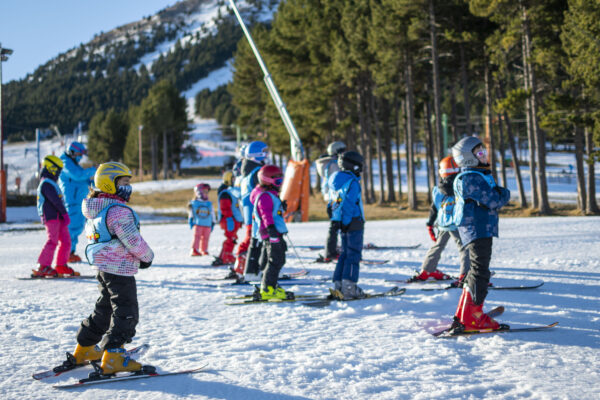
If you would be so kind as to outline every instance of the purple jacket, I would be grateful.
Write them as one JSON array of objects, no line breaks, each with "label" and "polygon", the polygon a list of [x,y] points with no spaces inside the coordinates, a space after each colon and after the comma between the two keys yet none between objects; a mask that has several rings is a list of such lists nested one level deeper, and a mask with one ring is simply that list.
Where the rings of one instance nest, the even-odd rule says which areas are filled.
[{"label": "purple jacket", "polygon": [[[42,210],[43,210],[43,219],[46,221],[59,219],[63,215],[68,214],[60,194],[56,190],[54,186],[49,183],[44,183],[41,187],[41,191],[45,199]],[[56,182],[58,178],[45,170],[43,170],[40,177],[50,179]]]},{"label": "purple jacket", "polygon": [[[271,197],[267,195],[263,196],[260,196],[263,192],[268,191],[263,188],[259,186],[256,186],[251,193],[250,198],[251,203],[255,204],[256,200],[259,196],[258,204],[256,204],[260,220],[259,234],[262,240],[267,239],[269,236],[267,231],[267,227],[274,224],[273,213],[273,209],[274,205]],[[274,190],[267,190],[272,194],[278,197],[280,193]]]}]

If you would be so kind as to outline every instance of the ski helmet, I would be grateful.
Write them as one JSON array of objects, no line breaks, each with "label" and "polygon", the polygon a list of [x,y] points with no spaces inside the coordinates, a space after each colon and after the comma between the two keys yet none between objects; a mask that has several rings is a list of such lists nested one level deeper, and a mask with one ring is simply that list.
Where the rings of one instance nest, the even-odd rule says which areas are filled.
[{"label": "ski helmet", "polygon": [[267,185],[271,185],[277,188],[281,187],[283,180],[283,173],[280,168],[274,165],[265,165],[259,170],[258,175],[258,179],[260,184],[264,186]]},{"label": "ski helmet", "polygon": [[355,151],[346,151],[341,154],[338,158],[338,164],[339,168],[343,171],[349,171],[354,173],[358,175],[362,172],[363,168],[364,160],[363,156],[359,153]]},{"label": "ski helmet", "polygon": [[260,141],[254,141],[249,143],[245,149],[245,158],[256,162],[260,162],[264,161],[267,157],[269,153],[268,152],[268,146],[264,142]]},{"label": "ski helmet", "polygon": [[123,177],[132,177],[131,170],[124,164],[117,162],[108,162],[100,165],[97,170],[94,177],[94,184],[97,189],[105,193],[112,194],[118,194],[116,184],[117,179]]},{"label": "ski helmet", "polygon": [[452,156],[447,156],[440,161],[439,168],[439,173],[442,178],[444,178],[458,173],[460,170],[459,166],[457,165]]},{"label": "ski helmet", "polygon": [[346,146],[343,142],[339,141],[335,141],[335,142],[330,143],[327,148],[327,154],[330,156],[338,155],[346,150]]},{"label": "ski helmet", "polygon": [[43,159],[42,166],[45,169],[50,173],[55,176],[59,175],[64,165],[62,161],[59,157],[52,155],[48,155]]},{"label": "ski helmet", "polygon": [[467,136],[455,144],[452,148],[452,155],[456,163],[461,167],[473,167],[478,165],[479,161],[473,153],[473,149],[479,145],[483,145],[480,139],[474,136]]},{"label": "ski helmet", "polygon": [[208,192],[211,188],[209,184],[205,183],[199,183],[201,184],[197,184],[194,188],[194,192],[196,196],[201,198],[205,201],[208,197]]},{"label": "ski helmet", "polygon": [[67,150],[67,154],[72,157],[74,157],[80,155],[85,155],[87,154],[87,150],[84,144],[80,143],[81,142],[73,141],[69,146]]},{"label": "ski helmet", "polygon": [[233,172],[231,171],[225,171],[223,174],[222,179],[223,183],[227,186],[233,186]]}]

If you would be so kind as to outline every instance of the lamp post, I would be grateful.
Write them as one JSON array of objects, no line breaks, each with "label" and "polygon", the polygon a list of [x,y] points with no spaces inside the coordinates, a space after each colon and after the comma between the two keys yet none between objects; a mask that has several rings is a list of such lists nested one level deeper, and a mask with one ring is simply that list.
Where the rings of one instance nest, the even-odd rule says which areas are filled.
[{"label": "lamp post", "polygon": [[140,181],[143,181],[142,157],[142,135],[143,125],[139,125],[138,130],[138,141],[139,165],[138,170],[139,168],[139,175]]},{"label": "lamp post", "polygon": [[2,99],[2,62],[7,61],[9,55],[13,54],[13,50],[7,48],[3,48],[0,42],[0,192],[1,196],[0,205],[0,223],[6,222],[7,183],[7,177],[4,163],[3,150],[4,137],[2,121],[3,120]]}]

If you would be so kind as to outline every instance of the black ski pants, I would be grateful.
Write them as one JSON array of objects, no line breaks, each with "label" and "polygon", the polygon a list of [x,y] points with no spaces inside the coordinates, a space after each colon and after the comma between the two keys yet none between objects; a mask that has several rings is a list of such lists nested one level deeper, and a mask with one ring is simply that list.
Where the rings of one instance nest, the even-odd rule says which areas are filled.
[{"label": "black ski pants", "polygon": [[89,346],[99,343],[102,349],[108,349],[121,347],[126,343],[130,343],[136,332],[135,329],[139,319],[136,282],[134,276],[124,276],[116,275],[105,272],[99,272],[97,276],[99,283],[100,296],[96,302],[94,312],[82,322],[77,335],[77,342],[83,346]]},{"label": "black ski pants", "polygon": [[478,305],[483,303],[488,293],[488,286],[491,275],[489,267],[492,253],[492,245],[493,239],[490,237],[476,239],[465,246],[468,251],[470,260],[471,267],[465,279],[465,283],[468,287],[472,296],[473,302]]},{"label": "black ski pants", "polygon": [[249,247],[247,251],[247,257],[246,255],[244,274],[257,274],[265,267],[259,261],[261,256],[261,252],[263,247],[261,239],[252,238]]},{"label": "black ski pants", "polygon": [[269,286],[276,287],[280,272],[286,261],[286,255],[287,245],[284,239],[282,237],[278,243],[273,243],[266,239],[264,240],[263,245],[266,249],[265,253],[267,260],[267,264],[263,276],[261,287],[264,291]]},{"label": "black ski pants", "polygon": [[333,259],[337,257],[338,255],[337,242],[338,244],[338,233],[340,230],[340,223],[337,221],[330,221],[329,228],[327,234],[325,250],[325,258]]}]

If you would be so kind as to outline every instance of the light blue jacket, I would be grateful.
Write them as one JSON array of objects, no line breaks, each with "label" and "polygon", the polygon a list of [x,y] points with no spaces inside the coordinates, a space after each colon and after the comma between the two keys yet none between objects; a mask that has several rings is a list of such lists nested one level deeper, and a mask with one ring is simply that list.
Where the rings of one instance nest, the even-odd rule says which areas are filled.
[{"label": "light blue jacket", "polygon": [[76,208],[81,214],[81,206],[82,202],[86,197],[89,191],[90,182],[93,178],[96,171],[94,167],[84,169],[70,157],[65,152],[59,157],[63,162],[64,166],[60,175],[58,183],[65,197],[65,204],[70,214]]}]

